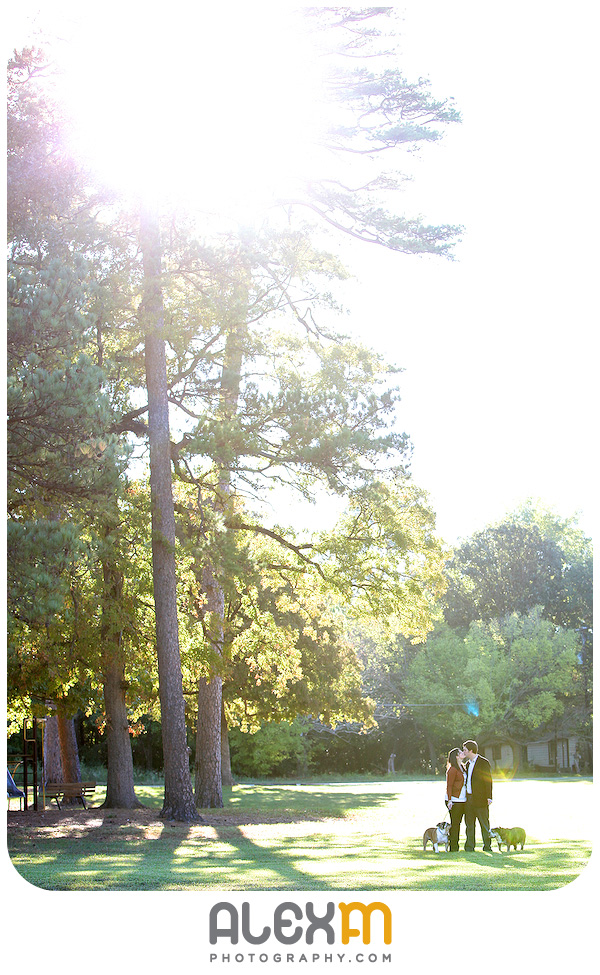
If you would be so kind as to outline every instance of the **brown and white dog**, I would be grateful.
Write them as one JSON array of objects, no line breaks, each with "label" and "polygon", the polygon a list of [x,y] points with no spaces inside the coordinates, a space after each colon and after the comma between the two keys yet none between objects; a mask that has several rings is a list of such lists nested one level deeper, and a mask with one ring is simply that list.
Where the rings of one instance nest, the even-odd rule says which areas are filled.
[{"label": "brown and white dog", "polygon": [[509,828],[497,827],[490,830],[490,838],[498,840],[498,849],[501,851],[502,844],[505,844],[507,848],[507,853],[510,852],[510,848],[514,846],[515,851],[520,843],[520,849],[523,850],[526,838],[526,834],[524,829],[519,827]]},{"label": "brown and white dog", "polygon": [[449,851],[449,837],[450,823],[446,822],[441,822],[434,827],[428,828],[423,835],[423,850],[426,850],[427,845],[430,841],[437,854],[439,845],[444,844],[446,851]]}]

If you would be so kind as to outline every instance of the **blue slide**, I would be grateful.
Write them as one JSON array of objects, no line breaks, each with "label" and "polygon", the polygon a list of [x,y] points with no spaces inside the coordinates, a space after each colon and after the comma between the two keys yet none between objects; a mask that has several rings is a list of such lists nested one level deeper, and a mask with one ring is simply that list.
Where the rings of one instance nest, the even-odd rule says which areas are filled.
[{"label": "blue slide", "polygon": [[11,773],[7,769],[7,798],[20,798],[24,797],[24,793],[17,787],[12,777]]}]

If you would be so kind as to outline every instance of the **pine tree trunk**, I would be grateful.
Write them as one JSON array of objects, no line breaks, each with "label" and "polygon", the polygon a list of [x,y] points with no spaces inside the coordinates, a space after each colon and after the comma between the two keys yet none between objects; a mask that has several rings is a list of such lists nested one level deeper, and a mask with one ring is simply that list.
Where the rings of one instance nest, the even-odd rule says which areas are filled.
[{"label": "pine tree trunk", "polygon": [[124,688],[124,665],[117,659],[113,658],[105,665],[103,682],[108,756],[107,767],[107,787],[106,796],[103,806],[107,808],[120,808],[125,809],[140,808],[144,805],[136,798],[134,787],[132,751]]},{"label": "pine tree trunk", "polygon": [[172,485],[166,359],[161,272],[161,249],[158,222],[156,214],[145,211],[141,215],[140,236],[144,269],[144,289],[143,312],[146,336],[145,349],[150,459],[150,484],[152,515],[152,550],[154,595],[165,788],[161,818],[187,822],[198,821],[190,778],[178,628],[175,550],[175,522]]},{"label": "pine tree trunk", "polygon": [[[195,766],[195,797],[198,808],[223,807],[222,786],[222,743],[221,728],[222,706],[222,677],[215,672],[207,682],[200,677],[198,691],[198,709]],[[243,353],[244,327],[238,323],[246,321],[248,288],[244,286],[237,304],[232,311],[234,319],[227,334],[220,388],[220,417],[225,420],[231,420],[237,412],[239,399]],[[203,615],[206,621],[205,632],[214,655],[221,659],[223,649],[225,600],[223,588],[219,580],[219,566],[208,563],[203,567],[201,580],[206,599]],[[221,458],[216,458],[217,488],[213,506],[222,515],[230,504],[231,493],[229,468]]]},{"label": "pine tree trunk", "polygon": [[438,758],[438,752],[434,743],[432,739],[426,734],[426,738],[429,754],[430,764],[432,773],[435,774],[436,767]]},{"label": "pine tree trunk", "polygon": [[221,676],[215,676],[209,683],[200,679],[198,689],[198,725],[196,741],[195,784],[196,804],[198,808],[223,808],[221,776],[220,718],[221,694]]},{"label": "pine tree trunk", "polygon": [[73,783],[81,781],[80,765],[75,730],[74,718],[67,718],[64,713],[59,710],[57,713],[57,723],[63,779],[64,783]]},{"label": "pine tree trunk", "polygon": [[51,782],[63,782],[63,771],[62,767],[58,729],[58,722],[56,714],[46,717],[43,742],[43,780],[44,784]]},{"label": "pine tree trunk", "polygon": [[133,762],[125,695],[125,665],[122,641],[122,632],[118,619],[118,612],[122,601],[123,575],[115,566],[106,561],[103,565],[104,599],[102,610],[101,636],[103,664],[103,686],[106,721],[108,758],[107,765],[107,790],[103,807],[132,809],[143,806],[134,795]]},{"label": "pine tree trunk", "polygon": [[223,703],[222,701],[221,722],[221,772],[222,786],[225,788],[230,788],[234,785],[231,767],[230,752],[228,729]]},{"label": "pine tree trunk", "polygon": [[[222,677],[217,672],[207,681],[200,678],[198,688],[198,708],[195,765],[195,800],[198,808],[223,808],[221,753]],[[222,653],[223,633],[224,599],[222,588],[214,576],[210,568],[204,567],[202,574],[202,582],[206,600],[204,615],[207,621],[206,630],[213,651],[220,657]]]}]

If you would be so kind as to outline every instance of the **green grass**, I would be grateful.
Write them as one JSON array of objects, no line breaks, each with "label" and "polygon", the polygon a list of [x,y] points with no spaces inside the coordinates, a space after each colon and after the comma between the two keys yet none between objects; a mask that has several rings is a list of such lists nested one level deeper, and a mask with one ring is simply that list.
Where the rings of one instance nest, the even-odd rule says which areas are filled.
[{"label": "green grass", "polygon": [[[29,824],[9,829],[9,852],[15,868],[30,884],[52,890],[316,890],[324,891],[467,890],[541,891],[559,888],[576,878],[589,860],[592,788],[589,780],[528,780],[497,783],[491,825],[523,825],[529,835],[523,852],[436,854],[422,849],[422,832],[443,817],[443,785],[438,781],[400,781],[389,779],[374,781],[264,785],[240,784],[226,794],[225,809],[204,811],[206,825],[196,826],[166,822],[147,816],[143,822],[132,813],[130,822],[110,810],[67,813],[52,825]],[[158,812],[162,802],[162,787],[142,784],[135,789],[141,801]],[[96,806],[103,800],[99,789]]]}]

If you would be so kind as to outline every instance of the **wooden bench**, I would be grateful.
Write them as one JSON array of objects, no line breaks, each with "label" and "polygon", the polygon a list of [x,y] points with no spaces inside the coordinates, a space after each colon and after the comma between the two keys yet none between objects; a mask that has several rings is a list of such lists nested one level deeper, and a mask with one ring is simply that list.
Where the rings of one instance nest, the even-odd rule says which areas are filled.
[{"label": "wooden bench", "polygon": [[62,797],[63,803],[67,799],[74,798],[81,802],[84,808],[87,808],[85,796],[93,794],[96,788],[96,781],[90,781],[88,782],[64,783],[47,783],[42,791],[46,799],[55,800],[59,809],[61,808],[60,800]]}]

